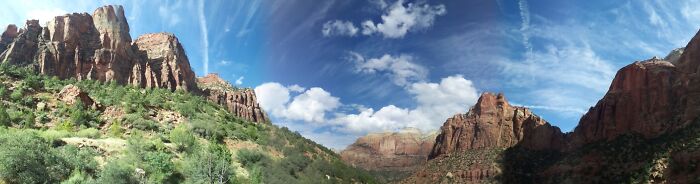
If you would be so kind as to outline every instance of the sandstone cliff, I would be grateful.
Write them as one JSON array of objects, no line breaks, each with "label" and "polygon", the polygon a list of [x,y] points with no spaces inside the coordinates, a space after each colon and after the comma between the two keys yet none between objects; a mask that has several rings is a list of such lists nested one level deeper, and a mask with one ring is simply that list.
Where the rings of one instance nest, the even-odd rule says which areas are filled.
[{"label": "sandstone cliff", "polygon": [[267,122],[269,119],[264,111],[257,102],[254,90],[250,89],[239,89],[235,88],[227,82],[219,77],[218,74],[209,74],[198,79],[198,85],[202,88],[203,92],[208,99],[227,108],[231,112],[240,117],[255,122]]},{"label": "sandstone cliff", "polygon": [[695,163],[700,163],[700,157],[695,156],[700,150],[700,33],[697,34],[684,49],[676,49],[663,59],[655,58],[635,62],[619,70],[603,98],[583,116],[573,132],[564,134],[524,108],[510,106],[502,95],[483,94],[476,105],[466,114],[459,114],[447,120],[443,126],[430,156],[431,160],[403,183],[426,182],[432,183],[447,182],[477,183],[484,182],[570,183],[612,183],[629,182],[660,183],[672,181],[682,183],[690,183],[700,177],[700,168]]},{"label": "sandstone cliff", "polygon": [[442,155],[454,153],[458,153],[465,150],[498,148],[507,148],[519,143],[522,143],[525,147],[538,150],[546,149],[557,150],[565,146],[565,135],[556,127],[552,126],[540,117],[532,113],[529,109],[522,107],[516,107],[509,105],[503,94],[495,95],[491,93],[483,93],[476,104],[465,114],[458,114],[447,120],[441,128],[441,132],[438,136],[434,147],[429,157],[432,159]]},{"label": "sandstone cliff", "polygon": [[28,20],[23,28],[19,29],[14,25],[8,25],[0,38],[0,62],[11,64],[32,67],[42,74],[56,76],[62,79],[73,78],[79,80],[96,80],[121,84],[127,84],[147,88],[165,88],[171,90],[182,90],[204,95],[213,95],[205,97],[223,106],[235,114],[245,119],[256,122],[265,122],[267,119],[257,103],[253,90],[234,92],[215,92],[203,93],[197,85],[196,76],[190,66],[189,60],[182,45],[174,35],[166,33],[158,33],[142,35],[133,41],[129,33],[130,29],[122,6],[109,6],[99,7],[92,14],[84,13],[75,13],[57,16],[46,23],[46,27],[42,27],[37,20]]},{"label": "sandstone cliff", "polygon": [[426,162],[429,153],[433,146],[437,132],[432,132],[424,134],[417,129],[413,128],[406,128],[397,132],[371,133],[365,136],[359,138],[340,153],[341,157],[345,162],[354,166],[362,168],[372,172],[379,178],[389,181],[398,180],[406,176]]}]

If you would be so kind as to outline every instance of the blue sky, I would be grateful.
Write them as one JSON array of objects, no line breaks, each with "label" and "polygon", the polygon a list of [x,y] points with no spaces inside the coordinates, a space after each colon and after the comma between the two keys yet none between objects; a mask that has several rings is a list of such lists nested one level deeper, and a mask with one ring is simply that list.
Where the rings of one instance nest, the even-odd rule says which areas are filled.
[{"label": "blue sky", "polygon": [[28,18],[44,19],[68,12],[90,12],[103,4],[120,4],[124,6],[131,28],[132,38],[151,32],[173,32],[183,43],[193,68],[198,75],[213,71],[239,86],[255,88],[261,103],[271,116],[275,124],[287,126],[320,143],[333,148],[341,149],[368,132],[393,131],[406,127],[417,127],[425,131],[436,130],[446,119],[456,113],[466,112],[482,91],[503,92],[511,103],[528,107],[564,131],[572,131],[582,114],[602,97],[618,69],[632,62],[658,56],[663,57],[672,49],[684,46],[700,27],[700,1],[618,1],[594,0],[585,2],[569,0],[530,1],[482,0],[458,1],[436,0],[368,0],[346,1],[341,0],[229,1],[169,1],[163,0],[135,1],[34,1],[6,3],[0,8],[0,24],[21,24]]}]

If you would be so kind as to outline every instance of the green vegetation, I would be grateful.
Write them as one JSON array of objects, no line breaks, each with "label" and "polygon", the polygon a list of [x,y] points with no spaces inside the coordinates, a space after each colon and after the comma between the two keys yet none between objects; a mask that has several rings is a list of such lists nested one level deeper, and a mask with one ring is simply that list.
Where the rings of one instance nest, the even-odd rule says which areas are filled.
[{"label": "green vegetation", "polygon": [[[376,183],[370,174],[348,166],[341,162],[337,154],[287,129],[264,123],[252,123],[236,117],[222,107],[199,96],[182,91],[171,92],[165,89],[146,89],[88,80],[78,81],[72,79],[64,80],[35,74],[31,69],[5,65],[0,65],[0,183],[227,183]],[[67,104],[57,99],[56,95],[67,84],[73,84],[88,94],[99,105]],[[183,115],[181,119],[167,118],[173,114]]]}]

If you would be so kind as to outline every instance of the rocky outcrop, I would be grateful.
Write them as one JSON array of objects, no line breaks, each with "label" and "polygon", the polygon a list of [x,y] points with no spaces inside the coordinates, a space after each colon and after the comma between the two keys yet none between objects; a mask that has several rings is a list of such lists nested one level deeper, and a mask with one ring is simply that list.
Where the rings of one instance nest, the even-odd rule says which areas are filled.
[{"label": "rocky outcrop", "polygon": [[269,119],[264,111],[257,102],[257,98],[254,91],[251,89],[241,89],[235,88],[227,82],[219,77],[218,74],[210,74],[197,79],[199,85],[202,89],[204,95],[210,100],[225,107],[235,115],[252,122],[269,122]]},{"label": "rocky outcrop", "polygon": [[12,42],[17,36],[19,34],[17,26],[13,24],[11,24],[7,26],[5,30],[0,37],[0,53],[3,53]]},{"label": "rocky outcrop", "polygon": [[58,93],[58,99],[68,105],[76,105],[76,103],[80,103],[85,107],[98,108],[98,104],[85,92],[83,91],[78,87],[74,85],[71,84],[66,86]]},{"label": "rocky outcrop", "polygon": [[[33,66],[38,72],[47,75],[56,76],[61,79],[94,80],[127,84],[147,88],[163,88],[171,90],[182,90],[201,95],[202,91],[197,86],[196,76],[191,68],[188,58],[182,45],[174,35],[166,33],[158,33],[142,35],[133,42],[129,33],[130,29],[122,6],[110,6],[101,7],[95,10],[92,15],[85,13],[75,13],[58,16],[47,22],[46,27],[40,27],[38,20],[28,20],[24,28],[18,31],[16,26],[9,25],[0,38],[0,61],[16,65]],[[257,103],[253,90],[210,90],[204,95],[213,101],[224,106],[233,113],[245,119],[256,122],[265,122],[269,120]]]},{"label": "rocky outcrop", "polygon": [[189,61],[182,46],[174,35],[163,33],[158,33],[154,34],[148,34],[140,36],[134,43],[134,47],[144,60],[144,62],[134,66],[133,76],[140,75],[131,79],[130,83],[150,88],[165,88],[173,90],[180,89],[187,91],[192,91],[197,90],[196,77],[189,64]]},{"label": "rocky outcrop", "polygon": [[[41,27],[39,24],[38,20],[28,20],[24,28],[20,30],[17,36],[9,46],[0,55],[0,60],[4,63],[19,65],[25,65],[30,64],[36,52],[35,51],[38,46],[38,36],[41,32]],[[5,37],[5,33],[8,33],[7,38],[11,38],[13,34],[11,30],[17,28],[13,26],[8,26],[8,29],[3,33],[3,37]]]},{"label": "rocky outcrop", "polygon": [[510,106],[505,97],[501,94],[495,95],[491,93],[483,93],[476,104],[465,114],[458,114],[447,120],[441,128],[441,133],[437,136],[436,141],[429,158],[435,158],[442,155],[447,155],[453,153],[458,153],[466,150],[500,148],[507,148],[519,143],[528,148],[539,150],[547,149],[556,150],[560,149],[565,146],[565,135],[556,127],[552,126],[538,116],[534,114],[527,108]]},{"label": "rocky outcrop", "polygon": [[433,146],[437,132],[433,132],[425,134],[421,133],[420,130],[413,128],[406,128],[397,132],[371,133],[365,136],[358,138],[355,143],[350,145],[340,153],[341,157],[345,162],[357,167],[372,171],[387,171],[408,174],[416,169],[427,161],[427,157]]},{"label": "rocky outcrop", "polygon": [[631,133],[640,134],[647,138],[654,137],[666,132],[673,130],[679,126],[677,112],[682,96],[675,86],[678,75],[677,68],[670,62],[656,58],[640,62],[636,62],[619,70],[608,91],[604,97],[582,117],[572,136],[574,147],[601,140],[611,140],[620,135]]}]

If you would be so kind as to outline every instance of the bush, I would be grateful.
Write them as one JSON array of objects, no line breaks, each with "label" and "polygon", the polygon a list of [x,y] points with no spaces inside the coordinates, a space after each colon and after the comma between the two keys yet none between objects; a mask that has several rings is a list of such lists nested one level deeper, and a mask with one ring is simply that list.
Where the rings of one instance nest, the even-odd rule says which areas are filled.
[{"label": "bush", "polygon": [[62,138],[70,137],[71,135],[71,133],[65,130],[60,130],[48,129],[50,130],[46,130],[40,133],[40,136],[49,142],[54,142],[54,141],[59,139]]},{"label": "bush", "polygon": [[103,169],[100,173],[99,178],[97,183],[121,184],[139,183],[133,173],[135,169],[123,161],[121,160],[112,160],[105,165]]},{"label": "bush", "polygon": [[242,149],[238,151],[237,157],[240,163],[245,167],[249,167],[261,161],[265,158],[264,154],[254,150],[244,149]]},{"label": "bush", "polygon": [[5,106],[0,101],[0,126],[6,126],[4,127],[11,126],[11,120],[9,115],[6,110]]},{"label": "bush", "polygon": [[188,156],[185,161],[184,172],[188,183],[226,183],[235,180],[231,164],[231,155],[225,147],[217,144],[209,144],[209,145],[201,148],[195,153]]},{"label": "bush", "polygon": [[23,131],[14,132],[10,131],[9,133],[0,135],[0,180],[10,183],[56,183],[61,180],[66,179],[71,170],[68,163],[56,153],[56,150],[51,149],[50,144],[41,138],[35,132]]},{"label": "bush", "polygon": [[77,137],[92,138],[92,139],[99,138],[100,138],[100,134],[99,130],[98,130],[94,128],[86,128],[88,129],[83,129],[79,130],[76,134]]},{"label": "bush", "polygon": [[117,121],[113,121],[111,125],[109,127],[109,135],[115,137],[121,137],[123,133],[123,130],[121,126],[121,121],[119,120],[115,120]]},{"label": "bush", "polygon": [[170,141],[176,145],[177,145],[179,151],[187,151],[189,150],[195,145],[196,141],[196,137],[188,130],[186,126],[182,125],[175,127],[170,133],[169,136]]}]

